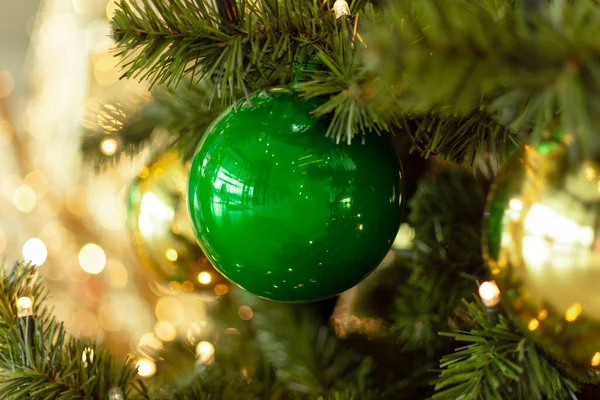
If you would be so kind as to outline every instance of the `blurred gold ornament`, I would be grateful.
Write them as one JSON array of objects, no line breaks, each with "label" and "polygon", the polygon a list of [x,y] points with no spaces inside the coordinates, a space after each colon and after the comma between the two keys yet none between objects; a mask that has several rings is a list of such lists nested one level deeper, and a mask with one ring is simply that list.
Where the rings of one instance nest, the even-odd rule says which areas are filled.
[{"label": "blurred gold ornament", "polygon": [[339,297],[330,321],[338,337],[345,338],[355,335],[359,335],[370,340],[379,339],[394,343],[397,338],[395,329],[392,320],[386,319],[392,313],[388,306],[393,305],[393,293],[399,282],[404,280],[404,277],[399,277],[401,270],[395,262],[397,258],[391,251],[374,272],[362,282],[356,286],[342,293]]},{"label": "blurred gold ornament", "polygon": [[187,214],[186,201],[187,178],[189,165],[184,165],[177,150],[168,150],[140,172],[138,177],[131,186],[128,201],[127,224],[131,234],[133,245],[144,267],[163,281],[181,283],[183,287],[193,286],[197,292],[212,298],[218,295],[214,289],[218,285],[227,284],[226,279],[216,272],[195,241],[192,227]]},{"label": "blurred gold ornament", "polygon": [[586,372],[577,374],[578,378],[592,379],[598,376],[596,370],[600,365],[600,260],[600,164],[590,159],[574,162],[569,157],[569,147],[563,140],[547,140],[537,146],[525,145],[512,156],[501,169],[488,200],[484,230],[484,252],[492,275],[500,288],[505,308],[514,314],[523,329],[570,369]]}]

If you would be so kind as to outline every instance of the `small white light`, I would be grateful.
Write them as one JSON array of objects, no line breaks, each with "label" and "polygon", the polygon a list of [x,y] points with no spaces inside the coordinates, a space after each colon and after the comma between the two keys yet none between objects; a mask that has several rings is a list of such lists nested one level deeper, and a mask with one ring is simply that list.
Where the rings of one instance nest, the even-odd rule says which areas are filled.
[{"label": "small white light", "polygon": [[350,10],[348,4],[345,0],[336,0],[333,6],[334,11],[336,16],[338,19],[344,16],[350,15]]},{"label": "small white light", "polygon": [[212,280],[210,273],[206,272],[200,272],[198,276],[198,280],[201,284],[205,285],[209,284]]},{"label": "small white light", "polygon": [[214,359],[214,355],[215,351],[214,346],[210,342],[204,341],[200,341],[196,347],[196,354],[200,362],[207,365],[212,363]]},{"label": "small white light", "polygon": [[108,393],[108,400],[125,400],[125,398],[123,392],[120,388],[116,387],[115,388],[111,388]]},{"label": "small white light", "polygon": [[487,307],[493,307],[497,306],[500,302],[500,291],[497,285],[494,281],[487,281],[482,283],[479,287],[479,293],[483,303]]},{"label": "small white light", "polygon": [[103,153],[108,156],[111,156],[115,154],[117,150],[118,145],[116,140],[112,138],[104,138],[101,142],[100,146],[102,153]]},{"label": "small white light", "polygon": [[16,300],[17,311],[17,317],[20,318],[31,316],[33,316],[33,302],[31,298],[27,297],[21,297]]},{"label": "small white light", "polygon": [[84,367],[88,367],[88,363],[92,363],[94,360],[94,351],[92,348],[86,347],[88,348],[85,348],[82,354],[82,362]]},{"label": "small white light", "polygon": [[152,360],[146,359],[141,359],[137,361],[136,366],[138,370],[138,375],[142,377],[149,377],[153,376],[156,372],[156,365]]}]

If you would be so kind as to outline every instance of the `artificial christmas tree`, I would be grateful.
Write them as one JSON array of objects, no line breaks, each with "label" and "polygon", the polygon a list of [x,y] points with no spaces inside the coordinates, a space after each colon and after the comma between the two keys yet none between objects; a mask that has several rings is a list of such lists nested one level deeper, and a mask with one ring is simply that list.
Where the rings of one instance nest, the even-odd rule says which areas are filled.
[{"label": "artificial christmas tree", "polygon": [[[189,189],[191,218],[202,246],[228,277],[245,266],[235,260],[255,257],[265,250],[248,245],[264,240],[287,256],[263,266],[289,269],[290,262],[312,263],[310,247],[295,249],[285,238],[288,231],[311,232],[313,218],[337,203],[332,189],[325,205],[293,203],[302,218],[250,242],[236,243],[235,239],[270,231],[269,223],[280,218],[276,209],[250,224],[229,226],[227,242],[209,237],[225,223],[240,216],[234,196],[250,196],[250,184],[242,187],[239,171],[225,171],[229,165],[247,168],[264,158],[265,147],[246,144],[281,132],[281,120],[292,126],[277,140],[292,143],[302,134],[312,135],[301,154],[321,154],[322,146],[366,158],[374,171],[356,189],[357,201],[379,218],[364,250],[346,238],[357,226],[340,211],[343,227],[322,251],[339,252],[327,277],[333,288],[313,297],[332,295],[356,283],[382,259],[388,244],[398,226],[400,186],[389,177],[400,168],[376,169],[372,166],[395,158],[392,149],[411,149],[430,159],[422,170],[404,161],[405,173],[419,184],[402,192],[409,240],[397,251],[388,253],[378,272],[341,299],[307,304],[290,304],[264,300],[232,285],[225,296],[207,305],[201,322],[186,324],[179,300],[157,289],[157,336],[143,342],[153,347],[121,365],[94,343],[67,336],[44,305],[46,293],[30,265],[5,266],[0,278],[0,338],[1,393],[8,398],[245,399],[597,399],[598,331],[594,310],[596,206],[600,84],[600,7],[596,1],[520,0],[376,1],[218,0],[215,5],[189,0],[120,1],[112,21],[112,32],[126,78],[139,78],[156,86],[148,102],[108,110],[110,118],[87,136],[82,149],[97,166],[147,147],[161,155],[167,147],[193,163]],[[268,188],[266,199],[285,199],[288,184],[303,183],[293,171]],[[286,97],[292,89],[295,97],[281,108],[260,109],[259,92]],[[358,276],[343,275],[362,251],[376,253]],[[110,152],[97,152],[108,132],[118,145]],[[371,199],[370,191],[381,193],[393,186],[386,205]],[[166,334],[176,323],[188,327],[185,339]],[[547,130],[566,133],[548,146]],[[379,145],[391,131],[397,136],[395,144]],[[280,300],[306,300],[312,297],[272,296]],[[217,119],[221,110],[235,104],[235,109]],[[325,121],[323,129],[299,129]],[[163,132],[164,142],[155,145],[156,132]],[[253,179],[268,181],[251,167]],[[248,113],[247,119],[235,120],[236,113]],[[321,180],[335,180],[319,170]],[[274,284],[253,279],[252,285]],[[555,286],[542,286],[551,276]],[[263,267],[256,262],[249,274]],[[513,159],[504,161],[518,147]]]}]

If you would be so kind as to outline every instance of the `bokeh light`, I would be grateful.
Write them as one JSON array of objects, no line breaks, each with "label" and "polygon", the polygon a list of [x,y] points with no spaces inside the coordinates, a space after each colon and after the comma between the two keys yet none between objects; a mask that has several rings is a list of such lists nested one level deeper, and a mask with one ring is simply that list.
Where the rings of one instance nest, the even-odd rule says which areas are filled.
[{"label": "bokeh light", "polygon": [[47,260],[48,252],[46,246],[43,241],[38,238],[32,238],[26,241],[22,249],[22,253],[23,259],[39,266],[43,264]]},{"label": "bokeh light", "polygon": [[155,309],[155,313],[158,320],[163,321],[167,321],[175,325],[180,324],[183,320],[185,312],[183,304],[177,299],[173,297],[162,297],[157,303]]},{"label": "bokeh light", "polygon": [[177,335],[176,329],[174,325],[167,321],[159,321],[155,324],[154,331],[156,336],[164,342],[169,342],[175,339]]},{"label": "bokeh light", "polygon": [[253,311],[249,306],[243,305],[239,307],[238,312],[239,317],[243,320],[250,320],[253,316]]},{"label": "bokeh light", "polygon": [[205,285],[209,284],[212,280],[210,273],[206,272],[201,272],[200,274],[199,272],[198,279],[199,283]]},{"label": "bokeh light", "polygon": [[48,184],[49,184],[47,176],[43,172],[38,170],[35,170],[30,172],[25,176],[24,181],[26,185],[32,188],[38,199],[44,196],[48,190]]},{"label": "bokeh light", "polygon": [[90,274],[97,274],[101,273],[104,269],[107,261],[106,256],[102,248],[96,244],[92,243],[88,243],[80,250],[78,259],[81,267],[84,271]]},{"label": "bokeh light", "polygon": [[112,138],[105,138],[101,141],[100,148],[102,152],[102,153],[108,156],[111,156],[115,154],[117,150],[118,145],[116,140]]},{"label": "bokeh light", "polygon": [[137,361],[136,366],[138,370],[138,375],[142,377],[150,377],[156,374],[156,364],[151,360],[143,358]]},{"label": "bokeh light", "polygon": [[200,341],[196,347],[196,354],[200,362],[207,365],[212,363],[214,360],[214,356],[215,350],[213,345],[209,342],[205,341]]},{"label": "bokeh light", "polygon": [[173,262],[177,260],[178,258],[178,254],[176,250],[172,248],[170,248],[165,251],[165,255],[168,260]]},{"label": "bokeh light", "polygon": [[122,289],[126,287],[128,283],[129,278],[127,270],[123,264],[117,260],[113,259],[108,259],[104,273],[105,278],[107,281],[109,286],[116,289]]},{"label": "bokeh light", "polygon": [[213,290],[215,293],[216,294],[220,296],[227,294],[229,289],[228,290],[228,286],[225,284],[219,284],[215,286]]},{"label": "bokeh light", "polygon": [[163,343],[153,332],[148,332],[143,334],[138,343],[138,347],[140,352],[146,357],[154,359],[158,357],[160,353],[164,348]]},{"label": "bokeh light", "polygon": [[481,284],[479,288],[479,293],[483,303],[487,307],[493,307],[497,306],[500,302],[500,291],[497,285],[494,281],[486,281]]},{"label": "bokeh light", "polygon": [[35,207],[36,203],[36,195],[33,189],[27,185],[20,185],[14,192],[12,197],[13,205],[20,211],[24,213],[28,213]]}]

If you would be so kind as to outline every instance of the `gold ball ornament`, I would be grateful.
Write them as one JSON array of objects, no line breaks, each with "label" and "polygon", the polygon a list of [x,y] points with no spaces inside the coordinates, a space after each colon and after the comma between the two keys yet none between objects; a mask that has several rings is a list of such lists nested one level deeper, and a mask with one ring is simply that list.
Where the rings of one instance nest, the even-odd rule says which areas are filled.
[{"label": "gold ball ornament", "polygon": [[226,279],[214,269],[196,242],[186,208],[186,195],[189,164],[184,164],[178,152],[172,148],[159,156],[140,172],[130,187],[128,199],[127,224],[135,250],[144,268],[151,273],[151,277],[167,283],[175,282],[181,284],[176,286],[185,291],[194,291],[210,298],[214,298],[228,292],[221,287],[228,286]]},{"label": "gold ball ornament", "polygon": [[484,225],[484,254],[492,275],[500,287],[504,306],[528,335],[539,343],[554,357],[562,361],[581,380],[594,381],[600,368],[600,164],[590,159],[573,162],[569,153],[569,145],[564,141],[555,138],[536,145],[524,145],[503,165],[493,186],[488,201]]}]

